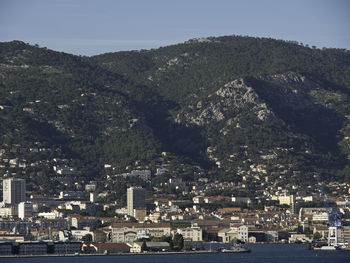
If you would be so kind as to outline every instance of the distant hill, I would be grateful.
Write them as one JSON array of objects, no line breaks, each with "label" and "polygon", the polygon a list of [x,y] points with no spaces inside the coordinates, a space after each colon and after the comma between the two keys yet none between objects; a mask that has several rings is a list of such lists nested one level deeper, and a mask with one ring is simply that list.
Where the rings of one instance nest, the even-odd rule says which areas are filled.
[{"label": "distant hill", "polygon": [[[119,171],[136,162],[150,164],[163,152],[169,152],[188,164],[203,167],[210,175],[222,180],[241,181],[245,175],[253,175],[251,185],[266,176],[280,184],[287,182],[298,184],[312,183],[315,172],[322,174],[325,180],[350,181],[350,97],[350,51],[340,49],[319,49],[306,47],[296,43],[264,38],[227,36],[215,38],[195,39],[179,44],[152,50],[109,53],[91,57],[80,57],[33,46],[17,41],[0,43],[0,89],[1,145],[3,158],[12,158],[16,156],[29,162],[57,157],[77,160],[81,168],[81,176],[96,178],[104,174],[103,164],[110,164]],[[51,150],[38,155],[24,149],[29,149],[37,146]],[[3,173],[14,172],[6,162],[2,166]]]}]

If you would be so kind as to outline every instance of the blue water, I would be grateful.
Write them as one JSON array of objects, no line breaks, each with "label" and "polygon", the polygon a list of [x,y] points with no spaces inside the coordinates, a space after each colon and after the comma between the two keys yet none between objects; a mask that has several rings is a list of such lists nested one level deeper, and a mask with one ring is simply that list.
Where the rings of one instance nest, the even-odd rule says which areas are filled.
[{"label": "blue water", "polygon": [[117,256],[99,256],[59,257],[47,257],[25,258],[0,258],[0,262],[13,263],[64,263],[76,263],[80,262],[87,263],[139,263],[203,263],[217,262],[220,263],[232,262],[243,263],[249,262],[256,263],[286,263],[290,262],[307,263],[334,263],[339,262],[346,263],[350,262],[350,251],[320,251],[306,250],[304,245],[295,244],[291,245],[287,244],[266,244],[262,245],[252,245],[248,246],[252,249],[252,253],[236,254],[227,254],[223,253],[207,254],[188,254],[166,255],[151,255]]}]

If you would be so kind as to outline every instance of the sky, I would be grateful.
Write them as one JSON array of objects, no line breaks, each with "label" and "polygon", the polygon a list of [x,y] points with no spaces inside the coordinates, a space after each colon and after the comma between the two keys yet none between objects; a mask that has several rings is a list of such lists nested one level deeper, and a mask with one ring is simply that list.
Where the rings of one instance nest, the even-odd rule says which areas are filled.
[{"label": "sky", "polygon": [[108,52],[157,48],[163,46],[180,43],[194,38],[230,35],[241,35],[259,37],[269,37],[279,39],[296,41],[312,46],[332,48],[343,48],[350,49],[350,1],[346,0],[93,0],[0,0],[0,42],[18,40],[55,50],[80,55],[95,55]]}]

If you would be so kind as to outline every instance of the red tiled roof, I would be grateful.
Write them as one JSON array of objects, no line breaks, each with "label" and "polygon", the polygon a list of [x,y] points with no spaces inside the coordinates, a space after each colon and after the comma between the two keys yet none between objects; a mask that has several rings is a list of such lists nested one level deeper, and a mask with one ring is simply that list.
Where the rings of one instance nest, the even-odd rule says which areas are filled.
[{"label": "red tiled roof", "polygon": [[111,228],[121,228],[126,227],[133,228],[131,227],[138,228],[162,228],[169,227],[170,229],[170,223],[131,223],[128,222],[124,223],[113,223],[111,224]]}]

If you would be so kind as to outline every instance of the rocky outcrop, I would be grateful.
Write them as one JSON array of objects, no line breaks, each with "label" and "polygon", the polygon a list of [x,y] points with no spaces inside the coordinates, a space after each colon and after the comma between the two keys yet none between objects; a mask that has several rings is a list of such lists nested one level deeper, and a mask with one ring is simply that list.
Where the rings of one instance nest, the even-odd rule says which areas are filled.
[{"label": "rocky outcrop", "polygon": [[203,102],[199,101],[195,107],[199,110],[194,114],[187,114],[186,118],[188,122],[201,126],[203,126],[211,122],[218,122],[227,119],[233,118],[237,119],[242,112],[247,110],[255,115],[257,119],[264,122],[277,121],[277,119],[272,110],[260,99],[258,94],[255,92],[254,88],[246,83],[244,79],[237,79],[226,84],[214,93],[209,95],[209,103],[205,106]]}]

